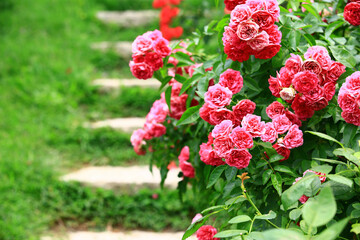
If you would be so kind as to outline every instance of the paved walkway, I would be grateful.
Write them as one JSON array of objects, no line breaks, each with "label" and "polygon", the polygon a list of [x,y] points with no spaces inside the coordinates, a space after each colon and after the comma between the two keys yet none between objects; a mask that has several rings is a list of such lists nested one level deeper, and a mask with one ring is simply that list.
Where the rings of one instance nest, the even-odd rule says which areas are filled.
[{"label": "paved walkway", "polygon": [[106,79],[96,79],[91,83],[95,86],[99,86],[102,91],[113,91],[117,90],[121,87],[133,87],[152,88],[159,89],[161,85],[160,81],[159,81],[155,79],[142,80],[134,78],[135,79],[108,79],[104,78]]},{"label": "paved walkway", "polygon": [[119,26],[128,28],[132,27],[145,26],[150,24],[154,21],[159,17],[159,11],[149,10],[144,10],[136,11],[132,10],[129,10],[125,11],[101,11],[96,14],[96,17],[101,21],[107,24],[114,24],[119,25]]},{"label": "paved walkway", "polygon": [[85,124],[85,127],[89,127],[95,129],[100,128],[104,128],[109,127],[114,129],[115,130],[120,130],[124,132],[132,133],[135,129],[143,128],[143,126],[145,122],[145,118],[140,118],[137,117],[133,118],[126,118],[108,119],[88,124]]}]

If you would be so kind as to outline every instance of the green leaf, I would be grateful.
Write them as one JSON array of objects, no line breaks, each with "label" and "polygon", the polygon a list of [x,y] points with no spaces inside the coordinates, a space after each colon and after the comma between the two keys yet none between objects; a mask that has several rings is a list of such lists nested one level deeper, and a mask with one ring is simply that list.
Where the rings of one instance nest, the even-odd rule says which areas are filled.
[{"label": "green leaf", "polygon": [[350,124],[346,124],[344,130],[343,135],[343,139],[344,145],[349,146],[350,144],[353,140],[359,128],[360,127]]},{"label": "green leaf", "polygon": [[181,52],[177,52],[173,55],[175,55],[175,58],[180,62],[176,65],[179,67],[182,66],[187,66],[194,65],[194,62],[191,60],[190,56],[185,53]]},{"label": "green leaf", "polygon": [[262,233],[261,232],[262,238],[259,238],[259,240],[306,240],[305,236],[300,232],[298,231],[287,229],[274,229],[266,231]]},{"label": "green leaf", "polygon": [[177,123],[176,125],[178,126],[180,125],[192,123],[196,121],[199,117],[199,109],[202,107],[199,105],[197,106],[191,107],[186,110],[183,114],[180,119]]},{"label": "green leaf", "polygon": [[272,174],[271,176],[271,180],[274,187],[277,191],[280,197],[282,193],[282,179],[280,174],[278,173],[275,174]]},{"label": "green leaf", "polygon": [[251,221],[251,218],[249,216],[245,215],[241,215],[237,216],[229,220],[228,223],[233,224],[245,222]]},{"label": "green leaf", "polygon": [[341,183],[350,187],[351,189],[353,186],[353,181],[351,179],[344,177],[340,175],[328,174],[330,175],[327,175],[328,178],[336,182]]},{"label": "green leaf", "polygon": [[332,23],[326,28],[325,33],[325,39],[329,39],[331,35],[337,28],[341,27],[344,23],[344,21],[337,21]]},{"label": "green leaf", "polygon": [[200,213],[203,214],[204,214],[211,211],[219,209],[225,209],[223,208],[227,206],[225,205],[215,205],[217,206],[213,206],[205,209]]},{"label": "green leaf", "polygon": [[330,136],[323,133],[310,131],[305,131],[307,132],[317,136],[324,139],[334,142],[338,144],[342,147],[344,147],[342,143],[341,143],[337,140]]},{"label": "green leaf", "polygon": [[172,86],[169,86],[165,91],[165,99],[169,109],[169,110],[171,114],[171,98],[172,90]]},{"label": "green leaf", "polygon": [[349,148],[338,148],[333,151],[333,154],[337,156],[344,156],[345,158],[359,166],[360,165],[360,161],[357,157],[353,155],[355,151]]},{"label": "green leaf", "polygon": [[227,167],[228,166],[222,165],[217,167],[216,167],[212,172],[209,178],[209,181],[207,185],[207,188],[209,188],[217,182],[217,181],[220,177],[223,172]]},{"label": "green leaf", "polygon": [[314,37],[312,35],[308,34],[305,34],[303,35],[305,39],[306,39],[310,46],[314,46],[316,45],[316,41]]},{"label": "green leaf", "polygon": [[311,183],[307,186],[305,191],[304,194],[305,195],[309,197],[311,197],[315,195],[316,195],[320,188],[321,184],[320,178],[316,178],[312,180]]},{"label": "green leaf", "polygon": [[271,210],[270,211],[268,214],[259,215],[255,216],[255,219],[267,220],[276,218],[277,214]]},{"label": "green leaf", "polygon": [[360,223],[356,223],[358,224],[353,224],[352,227],[351,232],[354,232],[356,234],[360,234]]},{"label": "green leaf", "polygon": [[321,17],[318,12],[312,5],[313,4],[302,4],[302,8],[303,7],[310,13],[321,21],[322,21]]},{"label": "green leaf", "polygon": [[222,231],[218,233],[213,237],[216,238],[224,238],[236,236],[239,236],[245,233],[247,233],[247,231],[243,230],[224,230],[226,231]]},{"label": "green leaf", "polygon": [[292,49],[296,50],[298,45],[299,45],[301,37],[301,32],[297,30],[291,30],[289,36],[288,35],[288,39],[290,46],[291,48],[292,46]]},{"label": "green leaf", "polygon": [[295,221],[296,220],[299,218],[302,212],[301,209],[294,209],[289,213],[289,217],[290,219]]},{"label": "green leaf", "polygon": [[189,87],[190,89],[191,85],[194,81],[194,79],[192,78],[188,78],[190,79],[186,79],[186,80],[182,85],[181,91],[180,91],[179,95],[181,95],[187,91]]},{"label": "green leaf", "polygon": [[281,195],[281,200],[286,211],[292,204],[293,204],[298,201],[300,197],[304,194],[305,191],[307,186],[311,183],[314,178],[318,178],[318,176],[316,175],[308,175],[310,176],[306,176],[301,179],[296,183],[290,187],[290,188],[283,192],[282,197]]},{"label": "green leaf", "polygon": [[283,165],[278,165],[274,167],[274,170],[277,171],[290,174],[290,175],[295,176],[297,175],[288,167]]},{"label": "green leaf", "polygon": [[235,167],[230,167],[226,169],[225,172],[225,176],[228,181],[232,180],[236,175],[238,171],[239,170]]},{"label": "green leaf", "polygon": [[320,192],[318,196],[309,199],[304,205],[302,210],[303,218],[308,225],[314,227],[318,227],[324,225],[330,221],[334,217],[336,213],[336,203],[332,191],[330,187],[324,187]]},{"label": "green leaf", "polygon": [[317,158],[313,158],[314,160],[326,162],[336,164],[341,164],[347,166],[347,164],[343,162],[335,160],[329,159]]},{"label": "green leaf", "polygon": [[185,240],[195,233],[201,226],[203,226],[206,221],[209,217],[210,215],[206,216],[205,216],[199,219],[190,225],[186,231],[185,232],[182,238],[182,240]]},{"label": "green leaf", "polygon": [[264,171],[262,175],[262,182],[264,186],[268,181],[270,179],[272,172],[272,170],[270,169],[268,169]]},{"label": "green leaf", "polygon": [[351,213],[351,217],[354,218],[360,218],[360,210],[353,210]]},{"label": "green leaf", "polygon": [[269,162],[273,163],[274,162],[280,161],[281,160],[285,158],[281,155],[276,153],[277,154],[272,155],[269,159]]},{"label": "green leaf", "polygon": [[356,60],[352,54],[346,50],[344,46],[329,46],[330,49],[336,60],[340,62],[346,66],[346,67],[353,68],[356,66]]},{"label": "green leaf", "polygon": [[225,205],[229,205],[238,203],[243,202],[247,200],[242,194],[241,196],[239,196],[231,198],[225,202]]},{"label": "green leaf", "polygon": [[337,238],[343,230],[347,224],[349,220],[349,218],[345,218],[340,221],[333,224],[318,235],[314,237],[314,240],[325,240],[323,239],[329,240],[333,240],[337,239]]}]

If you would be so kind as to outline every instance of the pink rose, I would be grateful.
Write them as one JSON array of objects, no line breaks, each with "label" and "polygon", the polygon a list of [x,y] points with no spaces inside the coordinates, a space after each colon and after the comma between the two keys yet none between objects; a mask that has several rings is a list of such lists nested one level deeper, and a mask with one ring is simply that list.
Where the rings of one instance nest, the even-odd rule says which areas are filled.
[{"label": "pink rose", "polygon": [[345,122],[352,124],[356,126],[360,126],[360,109],[357,110],[352,112],[348,112],[344,111],[341,113],[341,116],[344,118]]},{"label": "pink rose", "polygon": [[303,71],[296,74],[293,79],[293,85],[295,89],[299,92],[304,93],[311,91],[313,89],[318,85],[319,81],[319,80],[316,74],[312,72],[307,71]]},{"label": "pink rose", "polygon": [[161,55],[155,52],[150,52],[146,54],[145,59],[145,63],[152,67],[153,71],[157,71],[158,70],[162,67],[163,67],[163,60]]},{"label": "pink rose", "polygon": [[282,134],[289,130],[289,129],[292,125],[292,122],[284,115],[277,115],[273,120],[272,122],[277,133]]},{"label": "pink rose", "polygon": [[162,31],[156,30],[152,31],[149,31],[143,34],[143,37],[148,38],[152,39],[151,40],[155,41],[159,39],[163,39],[163,36],[161,32]]},{"label": "pink rose", "polygon": [[130,140],[135,152],[139,155],[144,155],[146,154],[146,150],[145,150],[141,147],[146,144],[144,140],[146,133],[143,129],[138,129],[133,132],[131,137]]},{"label": "pink rose", "polygon": [[265,124],[265,132],[262,136],[261,134],[261,140],[264,142],[268,142],[272,143],[275,142],[278,136],[278,134],[272,122],[269,122]]},{"label": "pink rose", "polygon": [[266,31],[262,31],[262,32],[258,34],[251,39],[247,42],[250,47],[255,51],[260,51],[265,48],[265,47],[269,45],[269,36]]},{"label": "pink rose", "polygon": [[180,162],[179,166],[185,177],[192,178],[196,177],[195,176],[195,170],[192,165],[192,164],[186,161],[181,161],[183,162]]},{"label": "pink rose", "polygon": [[322,69],[327,70],[331,66],[332,62],[332,61],[325,47],[319,46],[312,46],[314,47],[310,47],[304,55],[304,56],[306,59],[310,59],[310,58],[317,61],[320,65]]},{"label": "pink rose", "polygon": [[249,164],[250,160],[251,160],[252,156],[247,150],[243,149],[232,149],[225,160],[228,165],[240,169],[246,168]]},{"label": "pink rose", "polygon": [[354,73],[350,76],[346,78],[345,87],[351,90],[359,90],[360,88],[360,71],[358,71]]},{"label": "pink rose", "polygon": [[132,44],[132,52],[135,53],[144,53],[150,51],[152,49],[152,45],[153,41],[150,38],[142,36],[138,36],[134,41]]},{"label": "pink rose", "polygon": [[225,140],[221,140],[215,139],[213,145],[214,145],[214,149],[216,153],[219,157],[226,158],[226,157],[229,153],[234,147],[234,145],[230,138],[229,138]]},{"label": "pink rose", "polygon": [[231,23],[237,26],[239,23],[248,20],[250,17],[252,12],[251,12],[250,8],[246,5],[242,4],[243,5],[237,5],[231,13],[230,15],[231,17]]},{"label": "pink rose", "polygon": [[212,132],[212,135],[215,139],[220,140],[225,140],[229,138],[229,134],[231,133],[233,125],[231,121],[229,120],[224,120],[219,124],[215,126]]},{"label": "pink rose", "polygon": [[311,59],[307,59],[307,61],[306,59],[302,65],[302,70],[305,71],[309,71],[314,73],[317,74],[317,75],[322,73],[322,69],[319,63],[315,60]]},{"label": "pink rose", "polygon": [[145,63],[135,63],[132,61],[130,61],[130,69],[134,77],[135,77],[139,79],[148,79],[152,77],[153,75],[153,71],[151,66]]},{"label": "pink rose", "polygon": [[338,101],[338,103],[340,107],[343,111],[349,112],[353,112],[360,108],[359,107],[355,102],[356,96],[350,92],[349,93],[348,91],[341,94],[339,94]]},{"label": "pink rose", "polygon": [[217,166],[224,165],[225,163],[226,162],[222,161],[222,158],[218,156],[215,152],[213,148],[210,144],[203,143],[200,145],[200,149],[199,153],[201,161],[208,165]]},{"label": "pink rose", "polygon": [[269,43],[272,44],[279,44],[281,43],[282,35],[281,31],[279,30],[277,25],[273,25],[268,28],[263,30],[266,31],[268,33],[269,37]]},{"label": "pink rose", "polygon": [[350,2],[352,3],[347,4],[344,9],[344,19],[350,23],[352,25],[356,26],[360,25],[360,3],[356,2]]},{"label": "pink rose", "polygon": [[261,28],[268,28],[273,25],[274,25],[275,20],[272,15],[268,11],[264,10],[259,10],[255,12],[254,12],[252,16],[251,17],[254,22]]},{"label": "pink rose", "polygon": [[313,116],[314,112],[314,110],[313,110],[309,107],[308,106],[306,99],[304,96],[296,95],[296,96],[291,106],[295,113],[299,119],[304,121]]},{"label": "pink rose", "polygon": [[200,108],[199,113],[200,117],[204,120],[212,125],[216,125],[216,124],[211,122],[210,117],[210,112],[217,109],[218,108],[214,107],[211,105],[207,103],[206,103]]},{"label": "pink rose", "polygon": [[235,125],[240,125],[241,122],[244,117],[248,114],[253,114],[255,110],[256,106],[256,104],[250,100],[246,99],[244,100],[242,100],[232,107],[233,113],[235,117],[236,121]]},{"label": "pink rose", "polygon": [[243,119],[241,123],[242,128],[249,132],[253,137],[259,137],[265,133],[265,123],[262,121],[260,116],[258,116],[251,114],[247,114]]},{"label": "pink rose", "polygon": [[274,57],[279,51],[281,47],[281,45],[277,44],[270,44],[268,45],[260,51],[254,54],[255,58],[262,59],[269,59]]},{"label": "pink rose", "polygon": [[152,109],[151,107],[150,111],[146,117],[146,120],[150,122],[153,121],[157,121],[155,122],[160,123],[164,122],[167,116],[168,112],[168,107],[166,103],[161,100],[156,100],[153,104]]},{"label": "pink rose", "polygon": [[283,115],[285,113],[285,109],[283,105],[279,102],[277,101],[275,101],[269,105],[266,109],[266,112],[269,117],[270,118],[272,119],[278,115]]},{"label": "pink rose", "polygon": [[205,102],[209,104],[214,107],[221,108],[231,103],[232,95],[233,95],[231,91],[229,89],[222,86],[218,84],[215,85],[210,87],[209,87],[208,91],[204,94],[205,98],[204,97]]},{"label": "pink rose", "polygon": [[279,98],[280,97],[280,93],[282,89],[282,87],[281,86],[278,78],[275,78],[271,76],[270,77],[268,80],[269,84],[269,88],[271,92],[274,96]]},{"label": "pink rose", "polygon": [[297,126],[301,127],[302,123],[299,119],[296,114],[293,113],[288,110],[286,110],[285,113],[286,117],[294,124],[299,125]]},{"label": "pink rose", "polygon": [[163,57],[169,56],[171,53],[171,48],[169,46],[169,41],[163,38],[160,38],[153,43],[154,51],[159,54]]},{"label": "pink rose", "polygon": [[313,173],[319,176],[319,178],[322,184],[323,183],[326,181],[326,175],[325,173],[317,172],[309,169],[307,170],[303,173],[303,177],[305,177],[305,175],[309,172]]},{"label": "pink rose", "polygon": [[239,127],[234,128],[231,133],[230,136],[230,138],[237,148],[241,149],[248,148],[250,148],[249,149],[253,147],[253,140],[251,134],[250,134],[245,130],[243,129],[238,126]]},{"label": "pink rose", "polygon": [[253,38],[258,34],[259,27],[255,22],[248,20],[250,21],[244,21],[239,23],[236,33],[239,38],[240,39],[246,41],[247,41]]},{"label": "pink rose", "polygon": [[333,97],[335,94],[336,88],[336,84],[333,82],[329,82],[325,84],[323,88],[324,94],[325,97],[327,101],[330,101]]},{"label": "pink rose", "polygon": [[346,67],[342,64],[338,62],[332,62],[328,71],[326,74],[326,79],[331,81],[336,82],[341,75],[345,72]]},{"label": "pink rose", "polygon": [[166,132],[166,128],[165,126],[154,121],[150,122],[146,122],[144,125],[144,130],[145,130],[147,134],[150,138],[159,137],[165,134]]},{"label": "pink rose", "polygon": [[220,75],[220,77],[219,84],[224,87],[226,87],[231,90],[233,94],[240,92],[243,86],[243,77],[242,77],[240,72],[231,69],[227,69],[225,72]]},{"label": "pink rose", "polygon": [[298,147],[302,145],[303,143],[303,134],[302,132],[297,125],[292,125],[294,126],[291,126],[288,132],[283,141],[286,148],[290,149]]},{"label": "pink rose", "polygon": [[197,213],[192,220],[191,224],[195,223],[196,222],[200,219],[204,217],[201,215],[202,214]]},{"label": "pink rose", "polygon": [[190,151],[188,146],[184,146],[186,147],[183,147],[181,151],[179,157],[178,155],[179,162],[181,162],[189,160],[190,155]]},{"label": "pink rose", "polygon": [[216,228],[215,228],[210,225],[205,225],[201,227],[200,227],[196,233],[196,236],[198,240],[221,240],[218,238],[214,238],[214,237],[217,233],[217,232]]},{"label": "pink rose", "polygon": [[184,94],[180,96],[171,96],[171,110],[170,117],[178,120],[180,119],[182,115],[186,110],[186,102],[188,95],[186,94]]},{"label": "pink rose", "polygon": [[222,109],[217,109],[210,112],[210,124],[215,125],[219,124],[223,121],[225,120],[229,120],[232,122],[236,121],[235,120],[235,118],[233,114],[234,113],[229,110],[224,108],[220,108]]},{"label": "pink rose", "polygon": [[301,56],[290,53],[291,57],[288,59],[287,59],[285,63],[285,67],[293,74],[295,74],[301,71],[302,66],[303,62]]}]

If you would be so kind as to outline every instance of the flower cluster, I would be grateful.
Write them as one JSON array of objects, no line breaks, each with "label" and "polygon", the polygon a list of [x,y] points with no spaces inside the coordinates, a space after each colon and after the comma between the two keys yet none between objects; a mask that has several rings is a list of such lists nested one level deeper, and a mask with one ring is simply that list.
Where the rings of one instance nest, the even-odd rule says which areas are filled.
[{"label": "flower cluster", "polygon": [[179,162],[179,166],[185,177],[194,178],[195,176],[195,170],[191,163],[188,162],[190,155],[189,147],[187,146],[185,146],[181,151],[179,157],[178,155]]},{"label": "flower cluster", "polygon": [[[303,177],[299,177],[295,179],[295,183],[294,181],[293,184],[297,183],[300,180],[304,177],[305,177],[307,173],[312,173],[318,175],[321,182],[322,183],[324,183],[326,180],[326,174],[324,173],[318,172],[311,170],[307,169],[309,170],[307,170],[303,173]],[[302,195],[299,200],[303,205],[309,198],[309,196],[303,195]]]},{"label": "flower cluster", "polygon": [[246,0],[224,0],[224,3],[227,10],[231,11],[238,5],[247,3],[246,2]]},{"label": "flower cluster", "polygon": [[344,13],[344,19],[350,23],[352,25],[356,26],[360,25],[360,1],[358,0],[352,0],[345,6]]},{"label": "flower cluster", "polygon": [[280,49],[280,44],[282,35],[278,28],[278,26],[274,24],[279,18],[280,9],[276,0],[247,0],[245,4],[238,5],[232,10],[229,27],[226,25],[222,40],[224,44],[224,51],[231,60],[242,62],[248,60],[251,54],[257,58],[262,59],[268,59],[274,57]]},{"label": "flower cluster", "polygon": [[304,56],[305,60],[303,60],[301,56],[293,54],[291,56],[286,62],[284,67],[277,74],[277,78],[270,76],[268,81],[270,90],[275,97],[280,97],[289,103],[299,119],[304,121],[313,116],[314,112],[325,108],[334,95],[336,82],[341,75],[345,72],[345,66],[338,62],[332,61],[326,48],[319,46],[313,46],[308,49]]},{"label": "flower cluster", "polygon": [[228,68],[225,72],[220,75],[220,79],[219,83],[209,87],[208,90],[204,95],[205,99],[205,104],[201,108],[199,113],[201,118],[206,121],[212,125],[220,124],[224,120],[230,120],[239,124],[244,116],[249,113],[253,113],[255,109],[255,103],[249,100],[243,100],[233,107],[233,111],[232,111],[224,107],[230,104],[233,94],[240,92],[243,86],[243,79],[240,72]]},{"label": "flower cluster", "polygon": [[161,32],[157,30],[153,31],[150,31],[136,38],[132,45],[132,60],[129,65],[132,73],[136,78],[141,79],[148,79],[152,77],[154,72],[160,69],[163,65],[163,58],[171,54],[171,49],[169,46],[169,42],[163,37]]},{"label": "flower cluster", "polygon": [[166,127],[162,123],[165,121],[168,114],[169,113],[167,104],[163,98],[154,102],[152,107],[150,111],[146,117],[146,121],[144,125],[143,129],[139,129],[134,131],[130,139],[135,152],[139,155],[143,155],[147,152],[144,148],[146,143],[145,140],[150,140],[155,137],[160,137],[166,133]]},{"label": "flower cluster", "polygon": [[160,17],[160,29],[166,39],[170,40],[174,38],[179,38],[183,33],[183,28],[179,26],[177,27],[170,27],[173,18],[174,18],[179,15],[180,9],[176,7],[172,7],[172,4],[176,6],[180,4],[182,0],[154,0],[153,5],[154,8],[161,8]]},{"label": "flower cluster", "polygon": [[303,134],[299,127],[300,122],[294,114],[287,110],[286,111],[284,107],[280,102],[275,101],[266,108],[266,112],[268,116],[273,120],[265,124],[265,133],[261,136],[261,140],[265,142],[276,143],[272,146],[278,153],[284,157],[281,161],[287,160],[290,155],[290,149],[292,149],[301,146],[303,143]]},{"label": "flower cluster", "polygon": [[341,115],[347,123],[353,124],[357,126],[360,126],[360,72],[358,71],[346,78],[346,82],[341,86],[339,93],[338,99],[338,103],[341,108],[343,111]]}]

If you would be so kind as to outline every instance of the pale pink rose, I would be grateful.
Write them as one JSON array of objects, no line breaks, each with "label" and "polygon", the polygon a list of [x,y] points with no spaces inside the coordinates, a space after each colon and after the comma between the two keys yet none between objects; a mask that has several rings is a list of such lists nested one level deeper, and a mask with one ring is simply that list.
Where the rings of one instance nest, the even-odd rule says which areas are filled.
[{"label": "pale pink rose", "polygon": [[285,61],[285,66],[292,74],[295,74],[302,70],[301,69],[303,62],[301,56],[290,53],[291,57]]},{"label": "pale pink rose", "polygon": [[222,85],[217,84],[216,85],[209,87],[208,91],[204,94],[205,98],[204,97],[205,102],[209,104],[214,107],[221,108],[231,103],[232,95],[233,95],[231,91],[227,88],[220,86]]},{"label": "pale pink rose", "polygon": [[251,134],[249,133],[245,130],[238,126],[239,127],[234,128],[229,136],[230,136],[230,138],[237,148],[242,149],[248,148],[249,149],[253,147],[253,140]]},{"label": "pale pink rose", "polygon": [[280,92],[280,97],[286,101],[292,101],[295,97],[297,93],[294,88],[290,87],[288,88],[283,88]]},{"label": "pale pink rose", "polygon": [[263,49],[267,46],[269,45],[269,36],[267,32],[263,31],[262,31],[247,42],[248,45],[255,51],[259,51]]},{"label": "pale pink rose", "polygon": [[255,37],[258,33],[259,27],[255,22],[248,20],[249,21],[244,21],[239,23],[236,33],[239,38],[240,39],[246,41],[247,41]]},{"label": "pale pink rose", "polygon": [[162,34],[161,31],[157,30],[153,30],[155,31],[149,31],[143,34],[143,37],[148,38],[149,38],[154,41],[158,40],[159,39],[164,39]]},{"label": "pale pink rose", "polygon": [[260,116],[258,116],[251,114],[247,114],[243,119],[241,123],[242,128],[243,128],[247,131],[254,137],[259,137],[265,133],[265,123],[262,121]]},{"label": "pale pink rose", "polygon": [[139,155],[143,155],[146,153],[146,149],[145,151],[142,147],[143,146],[147,143],[144,140],[146,133],[143,129],[138,129],[133,132],[131,137],[130,140],[135,152]]},{"label": "pale pink rose", "polygon": [[265,124],[265,132],[262,136],[261,134],[261,140],[264,142],[268,142],[272,143],[275,142],[278,136],[278,134],[272,122],[269,122]]},{"label": "pale pink rose", "polygon": [[302,132],[297,125],[292,125],[294,126],[291,126],[287,134],[284,139],[284,144],[288,149],[292,149],[301,146],[303,143],[303,134]]},{"label": "pale pink rose", "polygon": [[225,158],[234,147],[234,145],[230,138],[229,138],[225,140],[221,140],[215,139],[213,143],[214,147],[214,149],[216,153],[219,157]]},{"label": "pale pink rose", "polygon": [[225,120],[220,123],[221,124],[216,125],[212,132],[212,135],[215,139],[220,140],[225,140],[229,138],[229,134],[231,133],[233,125],[232,121],[228,120]]},{"label": "pale pink rose", "polygon": [[152,44],[153,42],[151,38],[146,37],[142,36],[138,36],[134,41],[132,44],[132,52],[135,53],[144,53],[150,51],[152,48]]},{"label": "pale pink rose", "polygon": [[269,117],[269,118],[273,119],[275,116],[280,115],[281,115],[285,114],[285,108],[280,102],[276,101],[275,101],[269,105],[266,109],[266,112]]},{"label": "pale pink rose", "polygon": [[166,103],[164,101],[160,100],[156,100],[153,104],[152,109],[151,107],[150,111],[146,117],[146,120],[151,122],[152,121],[157,121],[155,122],[160,123],[164,122],[168,114],[168,107]]},{"label": "pale pink rose", "polygon": [[192,220],[191,224],[195,223],[197,221],[203,217],[200,213],[197,213]]},{"label": "pale pink rose", "polygon": [[277,133],[282,134],[289,130],[289,129],[292,125],[292,122],[284,115],[276,115],[278,116],[274,117],[273,121],[272,121]]},{"label": "pale pink rose", "polygon": [[345,87],[351,90],[359,90],[360,88],[360,71],[357,71],[350,76],[346,78]]},{"label": "pale pink rose", "polygon": [[232,69],[227,69],[225,72],[220,75],[220,77],[219,84],[224,87],[226,87],[234,94],[240,92],[243,86],[243,77],[242,77],[240,72]]},{"label": "pale pink rose", "polygon": [[246,168],[249,164],[250,160],[251,160],[252,156],[247,150],[243,149],[232,149],[228,155],[225,160],[228,165],[240,169]]},{"label": "pale pink rose", "polygon": [[231,23],[235,25],[237,25],[241,22],[248,20],[251,16],[252,13],[250,9],[247,5],[243,4],[239,5],[237,5],[232,11],[230,15],[231,17]]}]

